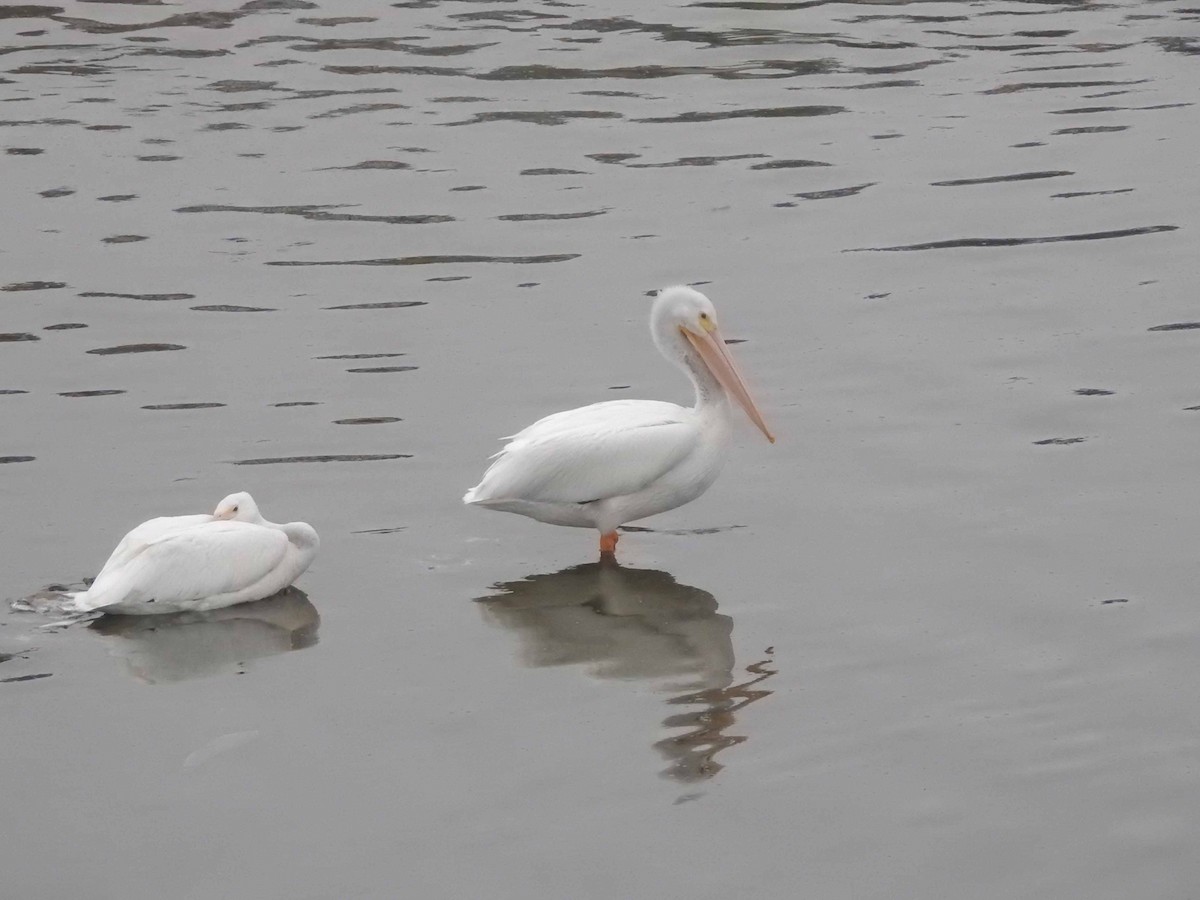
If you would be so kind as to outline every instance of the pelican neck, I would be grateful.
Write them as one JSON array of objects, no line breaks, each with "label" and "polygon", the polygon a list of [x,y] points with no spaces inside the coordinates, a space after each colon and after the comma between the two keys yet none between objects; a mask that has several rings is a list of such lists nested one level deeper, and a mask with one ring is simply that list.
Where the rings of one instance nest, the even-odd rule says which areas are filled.
[{"label": "pelican neck", "polygon": [[257,519],[248,523],[282,532],[288,538],[289,542],[299,547],[315,546],[319,541],[316,531],[308,523],[302,522],[278,523],[267,520],[258,512]]},{"label": "pelican neck", "polygon": [[268,526],[282,531],[288,538],[290,542],[300,548],[316,547],[319,543],[319,538],[314,528],[305,522],[294,522],[283,524],[264,522]]},{"label": "pelican neck", "polygon": [[695,349],[677,327],[670,327],[655,333],[654,337],[662,355],[684,372],[693,385],[695,399],[694,408],[697,412],[714,412],[727,411],[729,407],[727,392],[704,363]]},{"label": "pelican neck", "polygon": [[707,415],[712,414],[728,417],[730,408],[727,392],[701,359],[698,352],[682,332],[680,320],[661,307],[661,295],[651,312],[650,329],[652,338],[662,356],[684,372],[692,383],[695,397],[694,410],[698,413]]},{"label": "pelican neck", "polygon": [[727,414],[730,409],[727,392],[689,346],[687,354],[684,359],[684,369],[693,384],[695,396],[694,410],[701,413],[709,412]]}]

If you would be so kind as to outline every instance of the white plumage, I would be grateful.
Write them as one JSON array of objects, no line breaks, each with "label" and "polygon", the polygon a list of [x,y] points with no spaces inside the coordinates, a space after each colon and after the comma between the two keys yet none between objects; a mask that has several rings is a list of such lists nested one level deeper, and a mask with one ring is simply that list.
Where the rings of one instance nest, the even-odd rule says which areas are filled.
[{"label": "white plumage", "polygon": [[620,400],[605,402],[550,415],[512,436],[474,493],[481,496],[518,497],[525,500],[579,503],[604,497],[634,493],[664,475],[691,452],[699,436],[695,422],[689,421],[689,411],[669,402]]},{"label": "white plumage", "polygon": [[320,545],[316,531],[304,522],[277,524],[263,519],[251,495],[239,492],[223,499],[213,514],[155,518],[135,528],[122,539],[88,590],[72,595],[77,611],[101,611],[128,614],[152,614],[210,610],[267,597],[288,586],[308,568]]},{"label": "white plumage", "polygon": [[651,311],[651,333],[662,354],[688,374],[696,389],[696,406],[689,408],[662,401],[620,400],[603,402],[546,416],[510,438],[481,479],[463,498],[465,503],[520,514],[551,524],[599,529],[602,553],[614,553],[617,526],[682,505],[702,494],[716,478],[723,464],[732,426],[730,396],[741,405],[754,423],[773,441],[727,350],[716,324],[716,312],[708,298],[691,288],[680,286],[661,290]]}]

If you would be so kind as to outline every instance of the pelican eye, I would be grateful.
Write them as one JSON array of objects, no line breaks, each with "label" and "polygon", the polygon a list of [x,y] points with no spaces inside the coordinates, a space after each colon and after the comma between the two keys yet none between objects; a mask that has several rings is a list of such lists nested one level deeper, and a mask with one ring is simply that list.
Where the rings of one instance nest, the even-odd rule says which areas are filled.
[{"label": "pelican eye", "polygon": [[238,512],[238,506],[234,506],[231,511],[235,513]]}]

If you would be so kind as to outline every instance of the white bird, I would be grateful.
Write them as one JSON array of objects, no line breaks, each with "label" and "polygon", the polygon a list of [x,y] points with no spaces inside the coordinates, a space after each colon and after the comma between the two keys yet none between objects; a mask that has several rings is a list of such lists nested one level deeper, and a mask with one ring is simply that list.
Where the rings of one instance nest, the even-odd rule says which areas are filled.
[{"label": "white bird", "polygon": [[714,306],[704,294],[684,285],[660,290],[650,313],[651,334],[662,355],[686,372],[695,387],[696,406],[689,408],[662,401],[622,400],[602,402],[546,416],[508,439],[479,483],[464,494],[463,503],[524,515],[551,524],[599,529],[601,556],[615,555],[618,526],[683,505],[699,496],[714,482],[724,462],[732,428],[731,397],[770,441],[775,442],[731,357],[719,329]]},{"label": "white bird", "polygon": [[223,499],[212,515],[161,517],[143,523],[126,534],[88,589],[71,595],[75,611],[102,610],[109,613],[152,614],[211,610],[268,597],[288,586],[308,568],[319,548],[319,536],[310,525],[300,522],[277,524],[264,519],[250,494],[241,491]]}]

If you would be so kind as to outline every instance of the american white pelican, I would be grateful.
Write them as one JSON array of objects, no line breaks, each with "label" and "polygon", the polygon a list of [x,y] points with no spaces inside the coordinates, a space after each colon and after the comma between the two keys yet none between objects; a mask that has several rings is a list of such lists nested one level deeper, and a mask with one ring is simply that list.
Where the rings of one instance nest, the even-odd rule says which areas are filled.
[{"label": "american white pelican", "polygon": [[89,588],[72,595],[75,611],[100,611],[127,614],[156,614],[217,609],[270,596],[288,586],[308,568],[320,546],[317,532],[306,523],[275,524],[264,519],[250,494],[241,491],[223,499],[213,514],[156,518],[139,525],[124,537]]},{"label": "american white pelican", "polygon": [[661,401],[633,400],[607,401],[547,416],[508,439],[478,485],[466,492],[463,503],[524,515],[551,524],[599,529],[601,555],[615,555],[618,526],[683,505],[699,496],[714,482],[724,461],[732,427],[731,396],[771,443],[775,442],[733,361],[719,329],[714,306],[705,295],[685,285],[661,289],[651,309],[650,322],[652,338],[662,354],[686,373],[695,386],[696,406],[688,408]]}]

